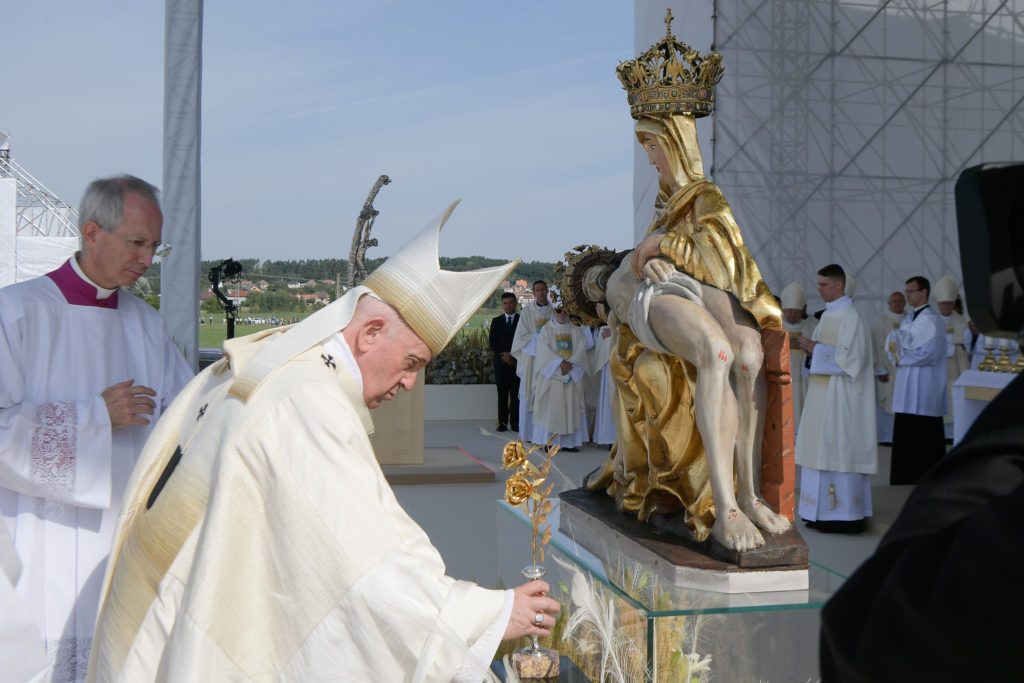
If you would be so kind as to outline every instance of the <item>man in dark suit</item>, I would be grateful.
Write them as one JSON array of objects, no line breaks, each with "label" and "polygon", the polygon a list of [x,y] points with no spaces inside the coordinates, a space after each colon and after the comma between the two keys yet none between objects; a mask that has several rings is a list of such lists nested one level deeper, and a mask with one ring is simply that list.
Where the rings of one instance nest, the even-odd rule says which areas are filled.
[{"label": "man in dark suit", "polygon": [[520,380],[516,373],[516,360],[510,353],[516,328],[520,317],[516,310],[517,301],[514,293],[507,292],[502,295],[502,306],[504,313],[493,318],[490,325],[489,342],[492,351],[498,398],[498,432],[507,431],[510,426],[513,431],[519,431],[519,386]]}]

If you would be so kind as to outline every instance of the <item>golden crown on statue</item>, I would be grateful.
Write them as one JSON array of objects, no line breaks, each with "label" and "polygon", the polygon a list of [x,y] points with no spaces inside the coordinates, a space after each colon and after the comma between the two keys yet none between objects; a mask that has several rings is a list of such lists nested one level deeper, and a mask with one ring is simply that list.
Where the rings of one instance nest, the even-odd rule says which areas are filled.
[{"label": "golden crown on statue", "polygon": [[615,71],[628,94],[631,117],[680,114],[701,117],[711,113],[714,97],[714,88],[724,73],[720,54],[713,52],[703,55],[675,38],[671,31],[672,12],[666,9],[666,37],[634,60],[621,63]]}]

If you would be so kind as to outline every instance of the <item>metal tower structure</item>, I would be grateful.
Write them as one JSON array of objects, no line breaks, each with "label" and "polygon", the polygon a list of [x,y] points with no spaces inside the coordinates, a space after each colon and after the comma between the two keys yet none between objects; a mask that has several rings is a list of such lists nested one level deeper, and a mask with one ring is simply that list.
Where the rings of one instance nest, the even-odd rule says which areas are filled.
[{"label": "metal tower structure", "polygon": [[11,157],[6,134],[0,133],[0,178],[14,178],[16,187],[16,196],[15,233],[19,236],[64,237],[79,238],[79,231],[77,227],[77,211],[62,200],[52,191],[34,177]]},{"label": "metal tower structure", "polygon": [[829,263],[840,263],[858,279],[857,299],[880,300],[914,274],[936,280],[946,273],[961,276],[953,188],[960,171],[977,163],[1024,159],[1024,0],[716,0],[714,7],[714,48],[722,54],[726,72],[717,92],[711,176],[722,188],[769,285],[777,292],[794,279],[813,292],[816,270]]}]

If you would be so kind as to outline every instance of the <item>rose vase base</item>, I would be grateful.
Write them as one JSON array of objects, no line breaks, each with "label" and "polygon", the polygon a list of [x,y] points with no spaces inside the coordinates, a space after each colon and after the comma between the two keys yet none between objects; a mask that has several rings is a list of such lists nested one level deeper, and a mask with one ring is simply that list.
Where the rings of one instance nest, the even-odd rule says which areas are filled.
[{"label": "rose vase base", "polygon": [[520,651],[513,653],[512,661],[520,679],[528,679],[532,680],[541,679],[557,679],[559,672],[559,655],[555,650],[544,649],[542,655],[532,654],[528,652]]}]

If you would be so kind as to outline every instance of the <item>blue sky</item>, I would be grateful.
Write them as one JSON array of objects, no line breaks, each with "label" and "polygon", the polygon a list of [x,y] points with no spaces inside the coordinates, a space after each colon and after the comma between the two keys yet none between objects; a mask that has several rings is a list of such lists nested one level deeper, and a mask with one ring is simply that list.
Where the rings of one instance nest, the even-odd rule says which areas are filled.
[{"label": "blue sky", "polygon": [[[586,242],[626,249],[632,238],[633,129],[614,67],[632,56],[633,3],[625,0],[519,1],[239,2],[205,4],[203,87],[203,257],[280,259],[347,257],[356,216],[376,176],[386,172],[394,181],[378,195],[375,232],[382,245],[369,255],[385,257],[456,198],[464,199],[442,234],[441,254],[556,261],[569,247]],[[40,0],[5,7],[5,71],[0,99],[0,129],[10,134],[13,158],[64,199],[75,205],[89,179],[127,171],[161,184],[163,2]]]}]

